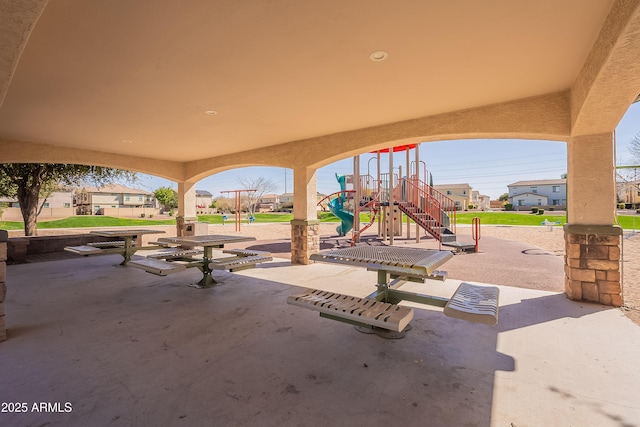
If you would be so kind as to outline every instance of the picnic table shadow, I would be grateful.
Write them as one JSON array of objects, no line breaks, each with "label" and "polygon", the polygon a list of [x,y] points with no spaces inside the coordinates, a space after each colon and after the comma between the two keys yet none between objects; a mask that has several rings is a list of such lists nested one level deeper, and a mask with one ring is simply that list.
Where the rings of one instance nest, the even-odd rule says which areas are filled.
[{"label": "picnic table shadow", "polygon": [[[398,425],[415,425],[416,419],[429,420],[428,425],[461,425],[490,426],[496,372],[517,370],[517,355],[508,355],[497,351],[498,337],[501,333],[567,318],[579,318],[610,309],[596,305],[575,303],[568,300],[564,294],[553,294],[524,300],[500,307],[500,323],[494,327],[446,317],[439,311],[416,309],[411,331],[402,340],[385,340],[373,335],[359,333],[352,326],[319,317],[316,313],[292,307],[285,309],[289,323],[278,328],[290,338],[281,344],[288,349],[281,362],[287,366],[286,379],[294,395],[287,398],[294,408],[311,407],[303,416],[317,424],[350,425],[335,414],[347,413],[360,414],[362,422],[387,423]],[[261,280],[260,286],[278,287],[278,283]]]},{"label": "picnic table shadow", "polygon": [[[167,405],[175,405],[196,424],[198,414],[214,414],[217,420],[228,420],[228,424],[299,425],[304,421],[312,425],[460,425],[491,426],[497,373],[518,370],[518,354],[502,354],[498,349],[498,337],[502,333],[568,318],[586,317],[611,308],[569,301],[564,294],[546,294],[501,306],[498,326],[490,326],[449,318],[440,311],[416,309],[411,331],[402,340],[389,340],[356,331],[352,326],[319,317],[317,313],[285,304],[287,296],[297,291],[291,284],[220,271],[221,286],[197,293],[173,276],[149,277],[140,272],[113,267],[109,259],[92,259],[94,280],[88,282],[85,275],[69,275],[73,268],[62,269],[47,297],[33,291],[41,288],[40,274],[13,291],[9,303],[12,307],[8,341],[4,343],[7,360],[27,360],[33,368],[31,374],[59,387],[56,393],[43,394],[43,399],[53,399],[63,391],[73,397],[78,407],[99,401],[97,416],[111,416],[123,407],[123,399],[135,390],[136,410],[146,409],[146,414],[160,414]],[[7,375],[6,387],[14,387],[19,397],[32,392],[20,375]],[[47,357],[46,352],[32,352],[27,340],[36,340],[42,350],[55,343],[57,358]],[[82,417],[81,410],[58,417]],[[55,307],[54,311],[38,312],[40,306]],[[31,413],[34,423],[48,418]],[[71,259],[69,267],[86,264]],[[81,390],[93,390],[91,395],[79,395]],[[149,386],[151,378],[163,387]]]}]

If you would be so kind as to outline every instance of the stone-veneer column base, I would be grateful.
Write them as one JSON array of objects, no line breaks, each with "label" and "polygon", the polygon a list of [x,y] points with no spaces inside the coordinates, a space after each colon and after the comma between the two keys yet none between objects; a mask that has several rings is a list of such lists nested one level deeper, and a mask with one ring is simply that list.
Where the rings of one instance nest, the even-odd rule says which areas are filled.
[{"label": "stone-veneer column base", "polygon": [[320,248],[320,237],[319,226],[320,222],[317,220],[294,220],[291,221],[291,264],[303,264],[305,265],[310,263],[309,258],[311,254],[319,252]]},{"label": "stone-veneer column base", "polygon": [[7,336],[5,322],[5,318],[4,303],[6,295],[6,271],[7,249],[8,233],[4,230],[0,230],[0,342],[6,340]]},{"label": "stone-veneer column base", "polygon": [[565,292],[571,300],[598,302],[607,305],[622,306],[621,269],[620,271],[622,228],[618,226],[586,225],[577,225],[568,224],[564,225],[565,241]]}]

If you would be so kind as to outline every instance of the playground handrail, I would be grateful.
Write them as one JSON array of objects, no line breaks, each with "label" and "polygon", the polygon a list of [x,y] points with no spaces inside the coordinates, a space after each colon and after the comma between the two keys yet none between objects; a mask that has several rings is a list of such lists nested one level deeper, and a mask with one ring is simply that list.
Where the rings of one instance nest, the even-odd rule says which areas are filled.
[{"label": "playground handrail", "polygon": [[440,234],[436,227],[447,227],[452,233],[456,234],[456,204],[453,200],[417,178],[414,176],[409,178],[402,178],[400,184],[395,188],[394,197],[397,201],[410,203],[429,216],[435,223],[434,232],[439,236]]}]

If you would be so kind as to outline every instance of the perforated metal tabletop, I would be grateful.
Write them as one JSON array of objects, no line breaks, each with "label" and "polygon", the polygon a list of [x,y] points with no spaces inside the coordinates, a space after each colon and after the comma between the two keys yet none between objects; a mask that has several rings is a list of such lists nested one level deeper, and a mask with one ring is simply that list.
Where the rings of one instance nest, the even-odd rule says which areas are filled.
[{"label": "perforated metal tabletop", "polygon": [[388,267],[392,267],[396,271],[404,271],[408,274],[417,274],[428,276],[441,265],[454,255],[449,251],[442,251],[426,249],[389,246],[367,246],[363,245],[347,248],[332,250],[311,255],[310,259],[316,261],[362,266],[375,270],[383,270]]}]

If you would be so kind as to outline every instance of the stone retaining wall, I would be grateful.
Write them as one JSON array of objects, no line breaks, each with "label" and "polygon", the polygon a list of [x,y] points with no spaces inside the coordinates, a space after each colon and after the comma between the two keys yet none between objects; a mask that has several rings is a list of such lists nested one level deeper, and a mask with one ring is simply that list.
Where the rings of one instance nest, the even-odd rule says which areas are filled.
[{"label": "stone retaining wall", "polygon": [[73,246],[86,245],[87,243],[114,240],[109,238],[90,234],[71,234],[67,235],[47,236],[18,237],[9,238],[5,245],[7,248],[6,259],[11,263],[22,263],[26,262],[29,255],[57,252],[62,252],[66,246]]},{"label": "stone retaining wall", "polygon": [[0,230],[0,342],[6,340],[7,336],[5,322],[4,302],[6,297],[6,271],[7,247],[8,233],[4,230]]}]

